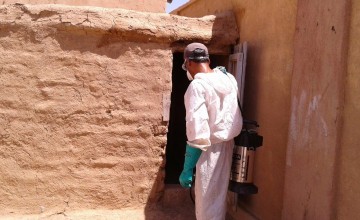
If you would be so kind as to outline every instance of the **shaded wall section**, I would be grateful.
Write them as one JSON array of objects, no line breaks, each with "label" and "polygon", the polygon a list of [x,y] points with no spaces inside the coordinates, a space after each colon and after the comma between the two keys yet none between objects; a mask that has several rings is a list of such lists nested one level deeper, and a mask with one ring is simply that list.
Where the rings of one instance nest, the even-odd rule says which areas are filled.
[{"label": "shaded wall section", "polygon": [[360,202],[360,189],[359,185],[360,179],[360,173],[358,169],[360,166],[360,150],[359,146],[360,140],[360,76],[359,72],[360,66],[359,59],[360,61],[360,14],[358,13],[360,9],[360,1],[352,1],[352,6],[348,13],[351,14],[350,30],[347,63],[347,71],[345,87],[345,101],[343,119],[344,121],[342,133],[342,139],[337,156],[340,160],[337,178],[338,189],[335,207],[338,207],[336,217],[336,219],[342,220],[351,219],[360,219],[360,214],[358,209]]},{"label": "shaded wall section", "polygon": [[121,8],[130,10],[134,10],[148,12],[158,12],[165,13],[166,0],[151,0],[151,2],[144,0],[135,0],[137,1],[129,0],[113,0],[109,1],[97,0],[19,0],[4,0],[0,2],[4,5],[5,4],[23,3],[21,4],[61,4],[77,6],[92,6],[112,8]]},{"label": "shaded wall section", "polygon": [[264,145],[256,152],[254,181],[259,188],[259,194],[248,197],[239,197],[242,206],[252,215],[247,214],[241,207],[236,210],[229,210],[234,219],[281,219],[284,181],[286,148],[288,135],[290,100],[290,94],[293,60],[293,38],[295,30],[296,10],[297,0],[287,1],[273,0],[265,2],[261,1],[239,1],[235,0],[219,1],[196,0],[191,5],[173,13],[188,16],[201,16],[232,9],[236,15],[240,38],[241,42],[248,41],[249,45],[244,102],[245,118],[258,120],[260,126],[259,133],[264,136]]}]

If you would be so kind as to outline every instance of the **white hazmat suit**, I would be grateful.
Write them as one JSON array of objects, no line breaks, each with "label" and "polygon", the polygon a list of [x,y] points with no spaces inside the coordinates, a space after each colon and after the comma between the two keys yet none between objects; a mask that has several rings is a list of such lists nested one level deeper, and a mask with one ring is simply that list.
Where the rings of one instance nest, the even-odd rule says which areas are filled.
[{"label": "white hazmat suit", "polygon": [[195,195],[196,197],[196,214],[197,220],[220,220],[225,219],[226,209],[226,198],[232,159],[233,146],[234,146],[233,138],[240,133],[242,126],[242,118],[237,100],[238,94],[238,89],[236,79],[229,73],[225,74],[215,67],[214,73],[197,73],[194,79],[190,84],[184,96],[186,112],[186,131],[189,145],[203,151],[196,165]]}]

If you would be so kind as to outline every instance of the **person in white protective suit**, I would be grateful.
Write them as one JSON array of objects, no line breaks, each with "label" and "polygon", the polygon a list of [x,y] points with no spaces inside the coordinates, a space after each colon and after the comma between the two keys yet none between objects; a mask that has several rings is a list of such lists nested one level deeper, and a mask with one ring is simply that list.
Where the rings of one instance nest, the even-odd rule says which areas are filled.
[{"label": "person in white protective suit", "polygon": [[183,69],[187,71],[187,75],[191,82],[185,94],[184,99],[186,111],[186,127],[187,141],[184,167],[179,179],[181,185],[187,188],[191,187],[193,176],[193,169],[196,165],[195,198],[195,207],[197,220],[221,220],[225,219],[226,211],[226,197],[228,188],[234,142],[233,138],[239,134],[242,128],[242,118],[238,103],[238,90],[237,83],[234,77],[229,73],[220,68],[211,69],[209,56],[207,47],[200,43],[192,43],[185,48]]}]

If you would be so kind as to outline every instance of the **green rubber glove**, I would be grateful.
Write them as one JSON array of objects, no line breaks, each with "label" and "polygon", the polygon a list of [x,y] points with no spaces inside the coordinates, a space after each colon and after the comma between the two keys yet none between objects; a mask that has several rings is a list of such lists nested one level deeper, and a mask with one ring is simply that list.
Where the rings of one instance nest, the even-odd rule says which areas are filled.
[{"label": "green rubber glove", "polygon": [[194,148],[187,144],[186,147],[186,152],[185,156],[184,167],[179,179],[180,184],[185,188],[190,188],[192,183],[193,177],[193,169],[194,169],[199,158],[202,152],[203,151],[197,148]]}]

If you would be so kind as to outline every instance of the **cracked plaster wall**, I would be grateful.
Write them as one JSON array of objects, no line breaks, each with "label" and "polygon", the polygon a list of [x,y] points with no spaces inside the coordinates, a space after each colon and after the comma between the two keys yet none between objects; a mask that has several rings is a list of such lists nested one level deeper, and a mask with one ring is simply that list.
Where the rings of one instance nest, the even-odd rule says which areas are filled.
[{"label": "cracked plaster wall", "polygon": [[[172,52],[168,44],[124,41],[120,40],[99,44],[104,39],[104,35],[98,32],[84,32],[82,28],[58,29],[53,26],[43,26],[53,16],[58,17],[53,11],[40,9],[37,15],[20,5],[0,7],[0,166],[0,214],[41,214],[49,216],[75,210],[100,209],[104,210],[142,207],[152,201],[157,201],[161,195],[163,184],[164,149],[166,144],[167,123],[163,122],[162,107],[163,94],[168,93],[171,88]],[[80,19],[91,26],[93,18]],[[71,15],[81,14],[86,17],[81,8]],[[71,22],[77,22],[68,17],[64,16]],[[98,19],[93,25],[99,24]]]},{"label": "cracked plaster wall", "polygon": [[148,12],[160,12],[165,13],[166,0],[152,0],[150,5],[148,1],[142,0],[135,0],[137,1],[129,0],[114,0],[110,1],[96,0],[20,0],[22,1],[16,0],[2,0],[0,4],[12,4],[21,2],[23,4],[61,4],[79,6],[95,6],[99,7],[118,8]]},{"label": "cracked plaster wall", "polygon": [[161,198],[163,192],[164,164],[167,124],[164,120],[163,95],[168,95],[171,90],[172,50],[181,50],[187,42],[199,41],[209,45],[210,52],[227,53],[238,37],[236,22],[232,13],[198,18],[190,18],[165,14],[139,12],[121,9],[110,9],[95,7],[78,7],[59,5],[30,5],[16,4],[0,6],[0,83],[0,215],[35,215],[34,220],[39,217],[66,216],[80,210],[91,214],[100,210],[121,210],[127,208],[140,210],[143,215]]}]

